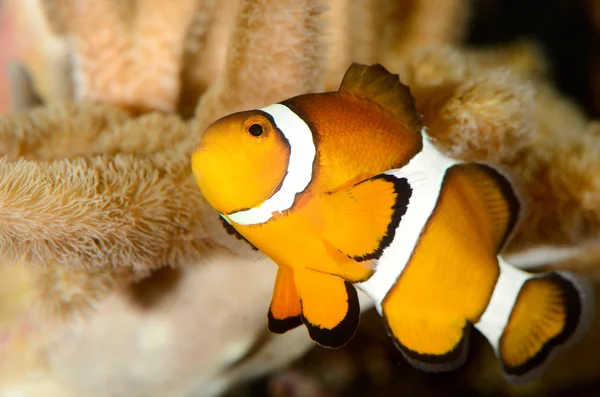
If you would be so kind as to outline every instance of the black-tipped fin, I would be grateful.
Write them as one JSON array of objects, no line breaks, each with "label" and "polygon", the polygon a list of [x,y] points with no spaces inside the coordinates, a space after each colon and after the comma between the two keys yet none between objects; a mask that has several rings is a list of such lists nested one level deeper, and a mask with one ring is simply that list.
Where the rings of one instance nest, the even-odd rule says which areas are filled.
[{"label": "black-tipped fin", "polygon": [[302,324],[301,315],[301,308],[300,299],[297,292],[294,281],[293,270],[287,267],[279,266],[277,274],[272,299],[268,315],[268,328],[272,333],[282,334]]},{"label": "black-tipped fin", "polygon": [[468,355],[469,347],[469,339],[472,326],[469,322],[457,316],[436,315],[431,313],[395,313],[393,309],[384,307],[384,320],[388,333],[394,341],[396,346],[402,353],[409,363],[419,369],[429,372],[448,372],[456,369],[464,363]]},{"label": "black-tipped fin", "polygon": [[407,209],[412,190],[406,178],[400,178],[386,174],[380,174],[348,188],[342,189],[322,197],[322,203],[329,217],[328,226],[321,237],[338,250],[352,259],[359,262],[379,259],[384,249],[388,247],[394,238],[396,229]]},{"label": "black-tipped fin", "polygon": [[508,380],[517,383],[530,380],[545,370],[558,350],[578,340],[587,330],[591,321],[593,302],[593,293],[588,282],[569,273],[563,272],[554,272],[530,278],[523,284],[498,344],[498,354],[502,364],[504,373]]},{"label": "black-tipped fin", "polygon": [[337,348],[346,344],[354,335],[358,326],[360,314],[360,309],[358,297],[356,290],[352,284],[338,277],[308,269],[299,269],[294,272],[302,307],[302,320],[308,330],[310,337],[321,346],[331,348]]}]

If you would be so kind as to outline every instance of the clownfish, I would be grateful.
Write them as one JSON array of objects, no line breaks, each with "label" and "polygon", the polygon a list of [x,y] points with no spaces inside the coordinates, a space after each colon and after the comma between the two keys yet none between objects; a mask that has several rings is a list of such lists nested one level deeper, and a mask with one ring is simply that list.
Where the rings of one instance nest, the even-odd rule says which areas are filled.
[{"label": "clownfish", "polygon": [[267,321],[270,331],[281,334],[304,323],[310,337],[323,347],[338,348],[351,340],[358,326],[360,312],[357,287],[371,298],[397,348],[414,367],[433,372],[454,370],[464,363],[467,357],[470,333],[474,327],[490,341],[507,380],[519,380],[540,372],[557,350],[580,335],[590,322],[592,298],[588,282],[567,272],[528,273],[505,262],[501,254],[521,218],[524,207],[512,180],[492,165],[457,160],[437,149],[421,120],[408,87],[380,64],[369,66],[353,63],[344,76],[338,91],[300,95],[259,109],[242,111],[221,118],[207,127],[192,155],[192,172],[202,194],[229,226],[278,265]]}]

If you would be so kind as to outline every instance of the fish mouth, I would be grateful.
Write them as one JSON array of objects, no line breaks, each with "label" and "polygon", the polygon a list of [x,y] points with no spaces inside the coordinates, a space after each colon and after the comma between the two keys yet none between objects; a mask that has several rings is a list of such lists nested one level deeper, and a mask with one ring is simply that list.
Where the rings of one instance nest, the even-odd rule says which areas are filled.
[{"label": "fish mouth", "polygon": [[193,174],[201,190],[210,189],[214,189],[222,178],[224,173],[226,175],[228,170],[233,168],[233,162],[229,150],[216,142],[208,141],[202,141],[194,150],[191,157]]},{"label": "fish mouth", "polygon": [[193,175],[197,185],[205,199],[213,208],[219,212],[224,213],[230,206],[231,201],[238,196],[231,194],[233,181],[236,176],[235,171],[237,169],[231,159],[229,151],[224,148],[220,145],[212,143],[206,143],[198,146],[194,151],[191,157],[191,166]]},{"label": "fish mouth", "polygon": [[222,166],[224,162],[232,163],[232,160],[229,151],[218,143],[210,141],[207,142],[201,141],[198,146],[194,150],[192,156],[192,161],[201,164],[205,162],[201,160],[211,156],[214,160],[208,163],[220,163]]},{"label": "fish mouth", "polygon": [[209,151],[211,150],[210,146],[218,146],[216,143],[208,141],[201,139],[200,141],[194,149],[193,151],[194,155],[197,152]]},{"label": "fish mouth", "polygon": [[218,152],[222,155],[225,155],[230,160],[229,151],[226,147],[223,146],[219,143],[215,141],[209,140],[201,140],[194,150],[194,152]]}]

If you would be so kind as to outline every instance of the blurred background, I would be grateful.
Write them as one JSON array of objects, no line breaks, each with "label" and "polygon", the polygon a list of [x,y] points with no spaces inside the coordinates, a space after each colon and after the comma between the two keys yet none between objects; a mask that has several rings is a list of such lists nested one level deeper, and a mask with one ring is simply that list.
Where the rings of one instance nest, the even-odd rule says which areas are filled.
[{"label": "blurred background", "polygon": [[[517,39],[534,39],[542,48],[549,60],[551,76],[561,91],[581,105],[593,119],[600,115],[600,10],[600,0],[470,0],[469,20],[465,45],[483,46],[509,43]],[[8,102],[8,63],[15,51],[14,45],[15,39],[12,35],[11,25],[15,23],[1,11],[4,0],[0,0],[0,62],[4,73],[0,77],[0,109],[6,109]]]},{"label": "blurred background", "polygon": [[[550,385],[542,388],[537,384],[516,388],[506,386],[498,376],[498,367],[490,348],[479,334],[473,334],[470,358],[464,367],[452,373],[437,375],[426,374],[411,367],[396,350],[385,333],[378,315],[371,309],[362,318],[358,334],[345,348],[332,351],[315,347],[290,365],[238,385],[225,393],[227,397],[265,396],[272,397],[396,396],[400,395],[421,396],[464,396],[471,395],[492,396],[533,395],[562,396],[600,396],[600,333],[596,332],[587,337],[553,367],[545,381]],[[548,56],[550,77],[561,92],[577,104],[592,118],[600,118],[600,0],[472,0],[465,45],[481,47],[512,42],[516,39],[533,39]],[[0,113],[8,113],[10,109],[9,89],[16,83],[10,78],[17,73],[11,63],[17,54],[26,51],[27,42],[14,37],[12,26],[16,22],[3,13],[3,0],[0,2]],[[151,287],[144,293],[152,293]]]}]

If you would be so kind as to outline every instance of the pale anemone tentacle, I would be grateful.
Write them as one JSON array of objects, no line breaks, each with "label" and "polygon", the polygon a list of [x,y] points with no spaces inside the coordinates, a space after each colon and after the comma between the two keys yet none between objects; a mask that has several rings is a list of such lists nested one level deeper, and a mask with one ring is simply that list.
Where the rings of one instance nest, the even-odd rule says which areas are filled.
[{"label": "pale anemone tentacle", "polygon": [[312,133],[309,127],[302,119],[286,106],[281,104],[273,104],[260,109],[273,117],[276,126],[282,133],[289,143],[290,147],[290,153],[287,171],[280,188],[259,206],[223,216],[228,222],[234,222],[241,225],[252,225],[267,222],[277,212],[281,212],[291,208],[295,200],[296,194],[303,192],[309,184],[312,178],[313,163],[317,154]]}]

